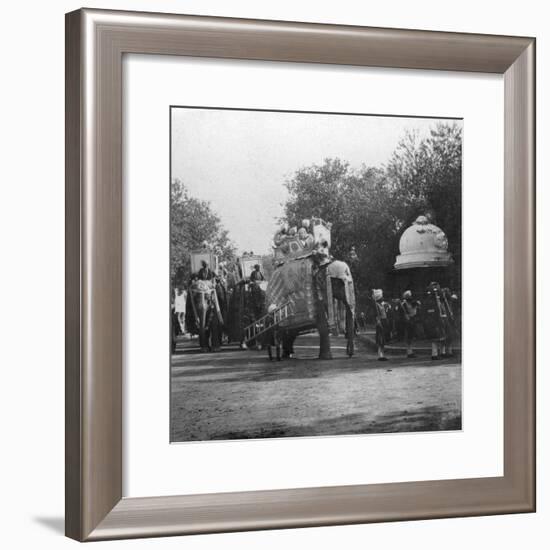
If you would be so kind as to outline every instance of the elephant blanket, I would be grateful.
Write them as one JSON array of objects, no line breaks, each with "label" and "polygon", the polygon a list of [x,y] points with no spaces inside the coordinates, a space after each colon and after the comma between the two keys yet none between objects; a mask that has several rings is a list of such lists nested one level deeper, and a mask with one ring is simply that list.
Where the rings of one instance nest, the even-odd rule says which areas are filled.
[{"label": "elephant blanket", "polygon": [[267,297],[266,302],[267,306],[273,305],[279,307],[290,301],[293,315],[281,323],[281,327],[304,328],[315,326],[315,308],[312,273],[312,262],[310,258],[302,258],[290,260],[281,265],[274,270],[267,287]]}]

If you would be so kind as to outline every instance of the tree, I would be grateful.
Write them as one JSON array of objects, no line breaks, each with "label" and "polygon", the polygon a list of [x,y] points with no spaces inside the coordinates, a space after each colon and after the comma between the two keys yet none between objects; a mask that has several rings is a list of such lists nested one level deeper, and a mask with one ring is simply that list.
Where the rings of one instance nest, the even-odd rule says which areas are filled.
[{"label": "tree", "polygon": [[229,237],[228,231],[224,229],[219,218],[213,211],[209,202],[190,197],[185,185],[178,179],[172,181],[171,190],[171,222],[170,227],[171,257],[171,281],[173,286],[180,286],[187,283],[191,275],[190,254],[192,250],[201,248],[205,242],[218,253],[220,261],[231,261],[235,259],[236,249]]},{"label": "tree", "polygon": [[344,198],[342,193],[349,170],[349,164],[337,159],[325,159],[322,165],[314,165],[297,170],[293,176],[284,183],[289,193],[289,198],[285,206],[285,218],[290,223],[297,223],[305,217],[318,217],[328,220],[336,219],[340,220],[345,214],[344,203]]},{"label": "tree", "polygon": [[351,265],[358,289],[366,290],[371,285],[382,285],[394,249],[388,242],[395,240],[396,230],[388,208],[390,196],[385,183],[385,174],[382,169],[362,166],[358,171],[351,170],[348,163],[336,158],[325,159],[323,165],[315,165],[298,170],[285,184],[289,194],[285,207],[285,220],[291,225],[299,224],[302,219],[316,216],[333,223],[331,253],[338,259],[349,260],[350,247],[354,247],[359,258]]},{"label": "tree", "polygon": [[315,164],[298,170],[285,182],[289,195],[284,208],[284,220],[291,225],[298,225],[302,219],[316,216],[333,223],[331,253],[338,259],[348,260],[351,246],[355,247],[358,258],[352,266],[357,289],[366,296],[371,289],[376,287],[387,288],[391,285],[388,276],[393,267],[401,234],[419,215],[426,214],[447,233],[449,248],[459,267],[461,252],[461,222],[462,132],[458,124],[438,123],[423,140],[414,131],[405,134],[386,166],[374,167],[363,166],[354,171],[346,161],[337,158],[327,159],[320,165]]},{"label": "tree", "polygon": [[416,133],[408,133],[401,141],[386,168],[388,186],[391,192],[391,212],[397,225],[409,226],[419,214],[427,214],[433,223],[441,227],[447,235],[450,251],[458,262],[461,256],[462,172],[462,130],[456,123],[438,123],[430,132],[430,136],[420,141]]}]

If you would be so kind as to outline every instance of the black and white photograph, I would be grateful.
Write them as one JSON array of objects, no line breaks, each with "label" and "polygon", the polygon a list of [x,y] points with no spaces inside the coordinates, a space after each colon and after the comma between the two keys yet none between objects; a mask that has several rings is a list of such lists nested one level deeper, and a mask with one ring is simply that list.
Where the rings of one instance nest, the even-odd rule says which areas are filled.
[{"label": "black and white photograph", "polygon": [[454,431],[462,429],[462,346],[461,342],[462,266],[462,119],[362,113],[357,114],[172,106],[170,110],[170,442]]},{"label": "black and white photograph", "polygon": [[371,2],[215,0],[100,0],[52,2],[26,0],[3,3],[3,156],[1,164],[2,320],[2,539],[7,550],[73,550],[76,543],[97,542],[99,550],[174,550],[332,550],[336,549],[474,550],[487,538],[497,550],[545,549],[550,521],[550,398],[550,347],[544,344],[550,329],[550,215],[550,110],[542,99],[550,95],[550,12],[544,2],[465,1],[452,7],[434,0]]}]

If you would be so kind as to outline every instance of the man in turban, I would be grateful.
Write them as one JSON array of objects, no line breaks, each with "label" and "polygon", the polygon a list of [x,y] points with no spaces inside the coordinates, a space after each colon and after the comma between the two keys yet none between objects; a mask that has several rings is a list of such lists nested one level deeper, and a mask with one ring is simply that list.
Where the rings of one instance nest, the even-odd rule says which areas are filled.
[{"label": "man in turban", "polygon": [[447,316],[441,300],[442,296],[441,292],[441,288],[438,282],[431,282],[428,286],[426,292],[424,323],[424,327],[427,337],[431,340],[432,350],[432,360],[437,360],[443,352],[445,336],[444,325]]},{"label": "man in turban", "polygon": [[208,263],[204,260],[202,260],[201,263],[201,267],[199,270],[198,275],[198,279],[201,280],[209,280],[213,279],[215,275],[214,273],[209,267]]},{"label": "man in turban", "polygon": [[260,269],[260,265],[259,264],[255,264],[250,276],[250,281],[253,282],[258,283],[265,280],[265,278],[263,274]]},{"label": "man in turban", "polygon": [[376,327],[376,341],[379,361],[387,361],[385,354],[385,350],[386,336],[388,328],[388,321],[386,309],[383,302],[383,291],[380,289],[373,289],[372,296],[375,305]]},{"label": "man in turban", "polygon": [[412,342],[416,334],[416,327],[417,315],[420,302],[413,300],[412,292],[410,290],[406,290],[403,294],[402,299],[400,304],[403,317],[404,338],[407,346],[407,357],[411,359],[415,357],[412,347]]}]

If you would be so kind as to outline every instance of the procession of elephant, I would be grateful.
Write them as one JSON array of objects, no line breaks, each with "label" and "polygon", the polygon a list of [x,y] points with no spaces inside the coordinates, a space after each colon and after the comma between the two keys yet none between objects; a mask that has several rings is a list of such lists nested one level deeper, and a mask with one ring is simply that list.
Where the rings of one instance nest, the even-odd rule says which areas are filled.
[{"label": "procession of elephant", "polygon": [[[233,263],[219,262],[213,251],[206,247],[191,252],[192,274],[184,288],[177,288],[172,311],[171,411],[171,441],[194,441],[347,434],[461,429],[461,364],[452,351],[452,326],[446,290],[431,284],[421,304],[407,291],[393,315],[396,305],[384,300],[382,289],[373,289],[371,293],[373,314],[366,318],[363,312],[356,313],[356,291],[349,264],[331,256],[330,249],[331,224],[319,219],[302,220],[300,228],[281,227],[273,236],[273,253],[264,257],[245,252]],[[410,327],[418,320],[418,314],[406,321],[403,314],[407,307],[425,311],[420,317],[424,326],[422,334],[427,340],[411,349]],[[390,349],[385,349],[385,342],[399,342]],[[377,363],[388,360],[384,353],[393,354],[389,363]]]},{"label": "procession of elephant", "polygon": [[175,351],[177,338],[184,326],[187,333],[198,337],[200,352],[217,352],[226,344],[237,343],[241,349],[254,348],[265,349],[270,359],[282,360],[294,356],[293,343],[299,335],[314,331],[319,334],[319,359],[331,359],[330,332],[340,332],[345,335],[347,356],[351,357],[354,353],[355,315],[355,293],[350,269],[346,263],[332,257],[330,253],[331,224],[319,218],[303,219],[300,228],[282,225],[274,236],[269,281],[263,273],[262,257],[244,253],[232,266],[218,261],[218,257],[206,247],[191,253],[192,275],[186,289],[177,289],[172,312],[172,351]]}]

